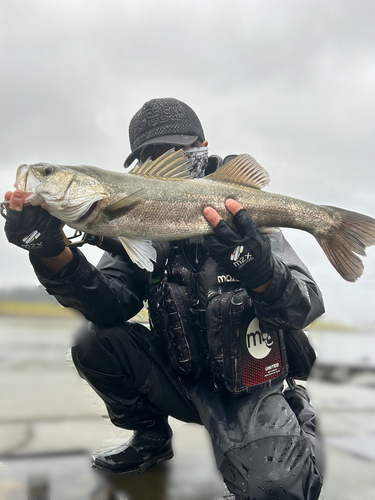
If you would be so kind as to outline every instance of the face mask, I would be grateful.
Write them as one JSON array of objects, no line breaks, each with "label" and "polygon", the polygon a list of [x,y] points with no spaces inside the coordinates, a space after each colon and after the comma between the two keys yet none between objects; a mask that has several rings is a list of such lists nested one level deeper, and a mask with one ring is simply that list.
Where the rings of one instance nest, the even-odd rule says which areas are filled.
[{"label": "face mask", "polygon": [[[187,148],[184,152],[188,160],[187,168],[188,168],[190,175],[194,178],[200,178],[204,177],[206,168],[208,164],[208,147],[198,147],[196,148]],[[139,160],[134,167],[131,167],[131,169],[139,167],[144,163]],[[179,147],[175,147],[176,150],[180,149]]]},{"label": "face mask", "polygon": [[188,159],[188,163],[187,167],[191,176],[194,178],[200,178],[204,177],[206,168],[208,164],[208,147],[200,147],[196,148],[190,148],[183,150]]}]

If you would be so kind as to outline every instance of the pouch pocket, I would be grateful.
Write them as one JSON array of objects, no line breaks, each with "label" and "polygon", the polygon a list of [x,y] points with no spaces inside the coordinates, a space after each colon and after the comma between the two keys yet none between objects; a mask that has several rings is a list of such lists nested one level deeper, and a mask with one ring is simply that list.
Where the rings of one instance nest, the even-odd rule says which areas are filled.
[{"label": "pouch pocket", "polygon": [[224,387],[236,396],[248,394],[260,388],[271,385],[286,378],[288,366],[286,361],[285,348],[282,331],[265,329],[255,316],[251,300],[244,289],[220,293],[210,297],[207,309],[207,335],[211,366],[211,371],[217,388]]},{"label": "pouch pocket", "polygon": [[207,357],[203,333],[200,322],[199,300],[196,295],[190,288],[171,282],[162,281],[152,292],[149,298],[150,319],[158,349],[164,357],[167,355],[176,371],[181,374],[189,375],[201,371]]},{"label": "pouch pocket", "polygon": [[307,380],[316,359],[316,354],[309,341],[306,333],[302,330],[285,330],[284,335],[289,367],[289,371],[288,376],[300,380]]}]

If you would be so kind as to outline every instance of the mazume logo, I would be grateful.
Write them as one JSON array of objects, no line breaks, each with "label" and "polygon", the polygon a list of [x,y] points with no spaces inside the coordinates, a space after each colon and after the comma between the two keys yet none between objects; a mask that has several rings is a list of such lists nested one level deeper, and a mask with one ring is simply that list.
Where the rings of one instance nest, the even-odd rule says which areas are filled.
[{"label": "mazume logo", "polygon": [[232,260],[236,261],[239,257],[243,251],[244,249],[244,247],[242,246],[237,246],[234,250],[232,254],[231,255],[231,260]]},{"label": "mazume logo", "polygon": [[37,230],[33,230],[31,234],[23,238],[22,240],[25,244],[29,244],[31,243],[41,235],[41,233]]},{"label": "mazume logo", "polygon": [[262,333],[260,327],[258,318],[254,318],[249,325],[246,332],[246,345],[249,352],[254,358],[258,359],[262,359],[266,357],[270,352],[273,345],[273,341],[271,336],[269,333],[265,332]]},{"label": "mazume logo", "polygon": [[31,249],[42,248],[43,246],[43,242],[41,241],[42,242],[35,241],[40,237],[41,233],[37,230],[33,230],[31,233],[23,238],[22,241],[23,242],[22,247],[26,249]]},{"label": "mazume logo", "polygon": [[233,282],[240,282],[237,279],[232,277],[231,275],[227,274],[228,275],[223,275],[217,276],[218,282],[218,283]]},{"label": "mazume logo", "polygon": [[253,255],[249,252],[243,255],[242,254],[244,250],[244,246],[240,245],[236,247],[231,255],[230,259],[233,261],[233,265],[237,268],[239,269],[243,267],[246,263],[254,259]]}]

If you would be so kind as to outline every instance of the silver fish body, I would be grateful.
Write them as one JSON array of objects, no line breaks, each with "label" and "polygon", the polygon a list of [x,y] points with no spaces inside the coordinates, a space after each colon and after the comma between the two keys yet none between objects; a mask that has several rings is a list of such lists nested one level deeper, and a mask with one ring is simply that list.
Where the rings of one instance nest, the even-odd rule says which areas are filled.
[{"label": "silver fish body", "polygon": [[[270,181],[267,173],[250,155],[240,155],[213,174],[203,179],[192,179],[188,176],[183,152],[171,152],[167,153],[157,160],[136,168],[130,173],[118,173],[87,166],[72,167],[44,164],[20,166],[15,186],[29,193],[28,203],[41,204],[55,216],[73,228],[97,235],[119,237],[134,262],[151,271],[152,266],[147,262],[154,257],[148,253],[146,240],[163,240],[172,241],[212,233],[212,228],[202,214],[204,207],[211,206],[230,224],[232,217],[223,204],[229,198],[237,200],[250,214],[258,227],[290,227],[307,231],[315,237],[338,272],[348,281],[354,281],[363,273],[363,263],[356,254],[365,255],[365,247],[375,244],[375,220],[366,216],[334,207],[317,205],[293,198],[260,190]],[[145,252],[144,260],[137,254]]]},{"label": "silver fish body", "polygon": [[[142,192],[136,207],[111,220],[103,209],[109,206],[104,203],[97,207],[95,214],[84,224],[70,224],[78,229],[83,229],[90,233],[111,236],[124,236],[172,241],[212,233],[212,228],[202,214],[204,208],[211,205],[226,222],[230,223],[233,216],[225,209],[224,201],[230,198],[237,200],[250,214],[258,227],[278,226],[283,227],[292,227],[323,235],[330,231],[339,220],[334,211],[292,198],[262,191],[253,188],[230,185],[207,179],[181,181],[171,184],[164,181],[135,178],[129,174],[120,174],[123,182],[135,192],[142,190],[148,195],[144,198]],[[110,198],[114,203],[127,196],[119,183],[117,193],[114,191]]]}]

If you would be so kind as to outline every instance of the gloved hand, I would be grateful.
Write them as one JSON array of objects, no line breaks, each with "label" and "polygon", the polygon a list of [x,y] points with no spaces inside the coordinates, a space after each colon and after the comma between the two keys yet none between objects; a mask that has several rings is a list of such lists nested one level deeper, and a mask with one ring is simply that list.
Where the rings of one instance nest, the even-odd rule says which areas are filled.
[{"label": "gloved hand", "polygon": [[274,261],[270,245],[269,239],[261,235],[251,217],[243,207],[233,216],[233,222],[237,231],[232,230],[230,226],[222,220],[214,228],[215,234],[211,235],[205,236],[204,240],[209,254],[227,273],[241,282],[248,288],[255,289],[267,283],[273,276]]},{"label": "gloved hand", "polygon": [[64,238],[61,229],[62,226],[61,221],[51,215],[44,209],[40,206],[28,206],[19,211],[8,208],[6,215],[6,221],[4,229],[7,237],[10,242],[18,246],[27,250],[31,253],[40,257],[54,257],[62,253],[65,247]]}]

